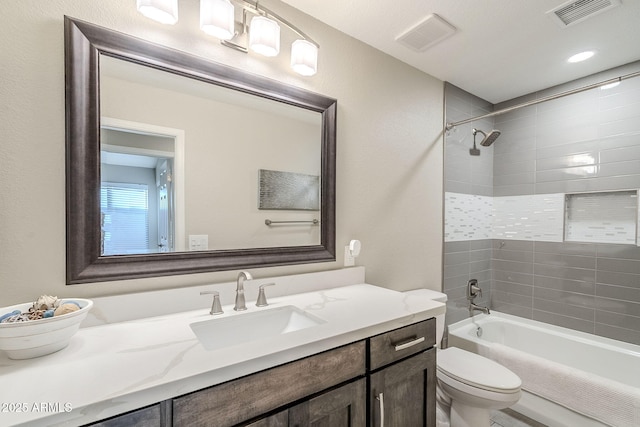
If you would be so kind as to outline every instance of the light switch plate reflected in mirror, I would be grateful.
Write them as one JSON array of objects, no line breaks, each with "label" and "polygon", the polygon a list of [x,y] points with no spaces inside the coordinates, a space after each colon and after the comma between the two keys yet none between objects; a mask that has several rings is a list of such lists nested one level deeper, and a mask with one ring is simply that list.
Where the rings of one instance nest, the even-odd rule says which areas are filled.
[{"label": "light switch plate reflected in mirror", "polygon": [[189,251],[197,251],[208,250],[208,235],[189,235]]}]

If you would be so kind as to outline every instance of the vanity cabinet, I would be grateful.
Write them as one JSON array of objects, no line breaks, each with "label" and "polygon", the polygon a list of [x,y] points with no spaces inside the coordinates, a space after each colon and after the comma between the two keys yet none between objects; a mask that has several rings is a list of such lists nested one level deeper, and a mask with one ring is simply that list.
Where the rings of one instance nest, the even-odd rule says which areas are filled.
[{"label": "vanity cabinet", "polygon": [[293,427],[416,427],[420,426],[435,427],[435,394],[436,380],[435,319],[429,319],[359,341],[172,399],[96,423],[91,426],[110,427],[194,427],[198,426]]},{"label": "vanity cabinet", "polygon": [[420,426],[435,427],[436,358],[435,339],[435,318],[421,322],[370,338],[370,362],[368,380],[369,425],[373,427]]},{"label": "vanity cabinet", "polygon": [[[264,414],[268,413],[365,375],[366,361],[366,341],[362,341],[318,354],[187,395],[173,400],[173,425],[178,427],[183,426],[230,426],[241,425]],[[320,395],[289,409],[289,419],[313,419],[319,415],[317,408],[321,400],[334,402],[336,412],[340,412],[344,406],[338,400],[348,394],[337,392]],[[350,408],[353,402],[347,402],[345,407]],[[364,398],[361,409],[365,411]],[[264,423],[272,423],[277,421],[269,420]]]}]

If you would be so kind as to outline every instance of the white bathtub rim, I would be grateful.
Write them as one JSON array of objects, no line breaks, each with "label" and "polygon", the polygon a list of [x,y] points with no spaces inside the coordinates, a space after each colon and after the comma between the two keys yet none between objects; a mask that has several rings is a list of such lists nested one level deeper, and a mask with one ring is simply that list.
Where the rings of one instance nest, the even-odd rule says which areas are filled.
[{"label": "white bathtub rim", "polygon": [[563,337],[586,344],[595,342],[600,346],[609,350],[620,352],[633,356],[640,357],[640,345],[625,342],[580,331],[570,329],[555,325],[545,323],[492,310],[490,315],[482,313],[455,323],[449,326],[449,334],[465,332],[492,320],[492,317],[502,319],[508,322],[517,323],[524,325],[529,328],[542,332],[546,332],[551,330],[556,334]]}]

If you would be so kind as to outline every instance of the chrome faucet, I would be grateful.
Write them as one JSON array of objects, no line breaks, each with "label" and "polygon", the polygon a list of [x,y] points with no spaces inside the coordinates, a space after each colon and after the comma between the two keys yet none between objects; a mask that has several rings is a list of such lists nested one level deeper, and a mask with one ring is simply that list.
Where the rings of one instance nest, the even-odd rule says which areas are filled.
[{"label": "chrome faucet", "polygon": [[478,296],[482,297],[482,289],[478,285],[477,279],[471,279],[468,281],[467,292],[467,298],[469,301],[469,315],[473,316],[474,311],[481,311],[486,314],[490,314],[490,311],[488,307],[479,306],[474,303],[474,299]]},{"label": "chrome faucet", "polygon": [[244,292],[244,281],[253,279],[252,275],[247,271],[241,271],[238,275],[237,281],[237,285],[235,302],[234,311],[242,311],[247,309],[246,306]]},{"label": "chrome faucet", "polygon": [[470,302],[469,307],[469,311],[471,316],[473,316],[473,312],[476,311],[481,311],[486,314],[490,314],[490,309],[487,307],[479,306],[472,302]]}]

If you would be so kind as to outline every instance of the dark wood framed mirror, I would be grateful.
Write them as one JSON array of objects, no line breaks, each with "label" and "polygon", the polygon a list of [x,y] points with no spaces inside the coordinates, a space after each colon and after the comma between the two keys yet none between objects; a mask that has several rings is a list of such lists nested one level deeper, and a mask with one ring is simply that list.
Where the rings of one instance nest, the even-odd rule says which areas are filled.
[{"label": "dark wood framed mirror", "polygon": [[[73,284],[218,271],[235,269],[335,261],[335,200],[336,118],[337,100],[314,93],[121,33],[65,16],[66,131],[66,226],[67,284]],[[319,244],[248,247],[190,252],[181,251],[160,253],[104,255],[101,204],[101,164],[100,59],[101,55],[240,92],[320,114],[320,171]]]}]

